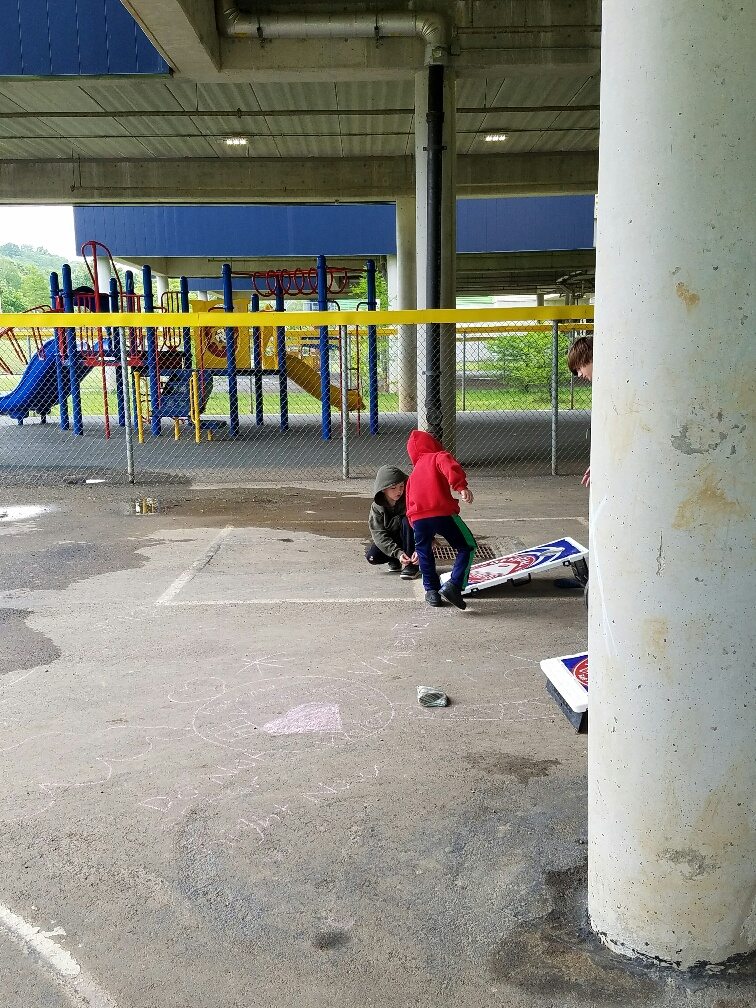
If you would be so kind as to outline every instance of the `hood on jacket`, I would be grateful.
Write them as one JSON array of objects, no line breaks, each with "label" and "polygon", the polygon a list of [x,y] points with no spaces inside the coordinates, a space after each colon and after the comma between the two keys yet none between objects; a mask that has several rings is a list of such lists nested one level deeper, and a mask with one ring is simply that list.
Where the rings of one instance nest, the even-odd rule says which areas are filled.
[{"label": "hood on jacket", "polygon": [[400,483],[406,483],[409,476],[397,467],[387,465],[379,468],[375,478],[373,500],[379,504],[378,498],[387,487]]},{"label": "hood on jacket", "polygon": [[415,430],[410,433],[407,445],[407,451],[410,459],[414,465],[418,463],[419,458],[426,454],[439,452],[444,450],[440,442],[429,433],[424,431]]}]

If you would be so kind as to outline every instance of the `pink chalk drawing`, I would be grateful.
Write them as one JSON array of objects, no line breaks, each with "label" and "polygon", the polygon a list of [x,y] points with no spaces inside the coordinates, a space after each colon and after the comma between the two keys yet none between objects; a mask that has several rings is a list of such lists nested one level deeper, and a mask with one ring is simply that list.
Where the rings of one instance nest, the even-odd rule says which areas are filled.
[{"label": "pink chalk drawing", "polygon": [[287,711],[281,716],[261,726],[261,730],[273,735],[286,735],[312,732],[343,733],[343,726],[338,704],[305,703]]}]

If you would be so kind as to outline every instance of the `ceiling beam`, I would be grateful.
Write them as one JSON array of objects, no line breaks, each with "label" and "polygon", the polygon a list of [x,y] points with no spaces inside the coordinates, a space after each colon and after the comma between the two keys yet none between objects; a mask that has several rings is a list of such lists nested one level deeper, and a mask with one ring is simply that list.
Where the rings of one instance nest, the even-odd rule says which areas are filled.
[{"label": "ceiling beam", "polygon": [[[62,159],[35,161],[33,171],[28,160],[0,160],[0,204],[116,204],[302,202],[386,202],[414,192],[414,160],[410,157],[371,157],[309,159],[221,158],[132,160]],[[457,193],[459,197],[591,193],[597,190],[598,153],[587,151],[570,153],[465,155],[457,158]]]},{"label": "ceiling beam", "polygon": [[121,0],[122,4],[132,15],[153,44],[175,71],[185,74],[217,75],[220,65],[220,41],[217,30],[213,4],[203,0]]}]

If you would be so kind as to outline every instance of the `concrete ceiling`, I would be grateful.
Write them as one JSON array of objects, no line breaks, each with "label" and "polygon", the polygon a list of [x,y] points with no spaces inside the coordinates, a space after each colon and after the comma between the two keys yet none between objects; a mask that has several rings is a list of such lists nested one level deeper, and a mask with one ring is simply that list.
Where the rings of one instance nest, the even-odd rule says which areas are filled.
[{"label": "concrete ceiling", "polygon": [[[345,39],[293,38],[265,41],[225,38],[218,30],[213,0],[122,0],[175,71],[171,77],[31,79],[0,79],[0,201],[90,203],[351,199],[390,199],[413,190],[414,75],[423,69],[424,47],[420,38]],[[469,0],[415,5],[444,12],[452,28],[452,61],[457,77],[458,194],[462,196],[595,191],[598,138],[600,0]],[[295,10],[303,16],[328,12],[355,14],[387,9],[406,11],[408,4],[327,3],[298,0]],[[293,4],[246,4],[255,15],[292,10]],[[490,133],[506,133],[507,141],[493,144],[483,139]],[[245,146],[228,146],[228,137],[245,137]]]}]

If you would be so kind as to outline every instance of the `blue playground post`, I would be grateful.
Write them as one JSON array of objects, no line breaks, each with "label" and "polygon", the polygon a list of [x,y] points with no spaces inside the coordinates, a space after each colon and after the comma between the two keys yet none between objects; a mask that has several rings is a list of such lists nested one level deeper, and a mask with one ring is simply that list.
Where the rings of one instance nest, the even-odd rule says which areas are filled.
[{"label": "blue playground post", "polygon": [[[254,373],[255,421],[257,425],[262,425],[264,421],[262,378],[262,370],[263,366],[261,342],[261,331],[259,326],[253,326],[252,331],[252,360]],[[251,297],[251,312],[259,312],[259,296],[256,292]]]},{"label": "blue playground post", "polygon": [[[72,405],[73,425],[73,431],[75,435],[83,435],[83,425],[80,387],[77,378],[77,363],[76,330],[72,328],[66,328],[66,353],[68,361],[69,385]],[[73,300],[71,270],[70,265],[62,264],[62,291],[64,312],[73,313]]]},{"label": "blue playground post", "polygon": [[[123,428],[126,424],[124,398],[124,377],[120,364],[120,346],[121,334],[119,328],[115,327],[110,330],[110,353],[115,362],[115,378],[117,403],[118,423]],[[109,310],[115,313],[120,312],[118,283],[117,278],[111,277],[109,285]]]},{"label": "blue playground post", "polygon": [[[159,436],[161,432],[161,420],[159,416],[160,394],[157,360],[157,353],[156,330],[154,326],[148,326],[146,330],[148,375],[151,421],[150,429],[153,436]],[[145,313],[153,313],[154,307],[151,268],[146,264],[142,269],[143,285],[143,301]]]},{"label": "blue playground post", "polygon": [[[289,426],[288,405],[288,380],[286,356],[286,327],[278,325],[276,331],[277,364],[279,376],[280,430],[288,430]],[[277,275],[275,285],[275,312],[285,312],[283,287],[279,276]]]},{"label": "blue playground post", "polygon": [[[328,325],[319,327],[320,388],[321,400],[321,435],[323,440],[329,440],[331,436],[330,371]],[[317,262],[318,311],[328,311],[327,267],[325,256],[318,255]]]},{"label": "blue playground post", "polygon": [[[67,397],[68,393],[66,382],[66,375],[63,364],[64,354],[61,347],[60,336],[60,330],[56,328],[55,362],[56,370],[56,380],[59,408],[60,428],[64,430],[69,429],[69,421]],[[50,277],[51,306],[56,313],[59,308],[58,300],[60,293],[59,280],[57,272],[51,272]]]},{"label": "blue playground post", "polygon": [[[239,418],[238,393],[234,331],[232,327],[226,327],[225,332],[228,388],[229,396],[229,433],[232,438],[239,435]],[[222,269],[222,276],[224,312],[234,312],[231,270],[230,264],[223,264]]]},{"label": "blue playground post", "polygon": [[[187,371],[191,371],[192,367],[192,355],[191,332],[190,328],[186,327],[182,329],[183,341],[183,366]],[[188,277],[180,276],[180,309],[182,313],[190,313]]]},{"label": "blue playground post", "polygon": [[[367,329],[368,341],[368,375],[369,397],[369,428],[371,434],[376,434],[378,430],[378,366],[377,331],[375,325],[368,325]],[[377,311],[376,283],[376,268],[374,260],[367,260],[365,264],[367,293],[367,301],[368,311]]]}]

